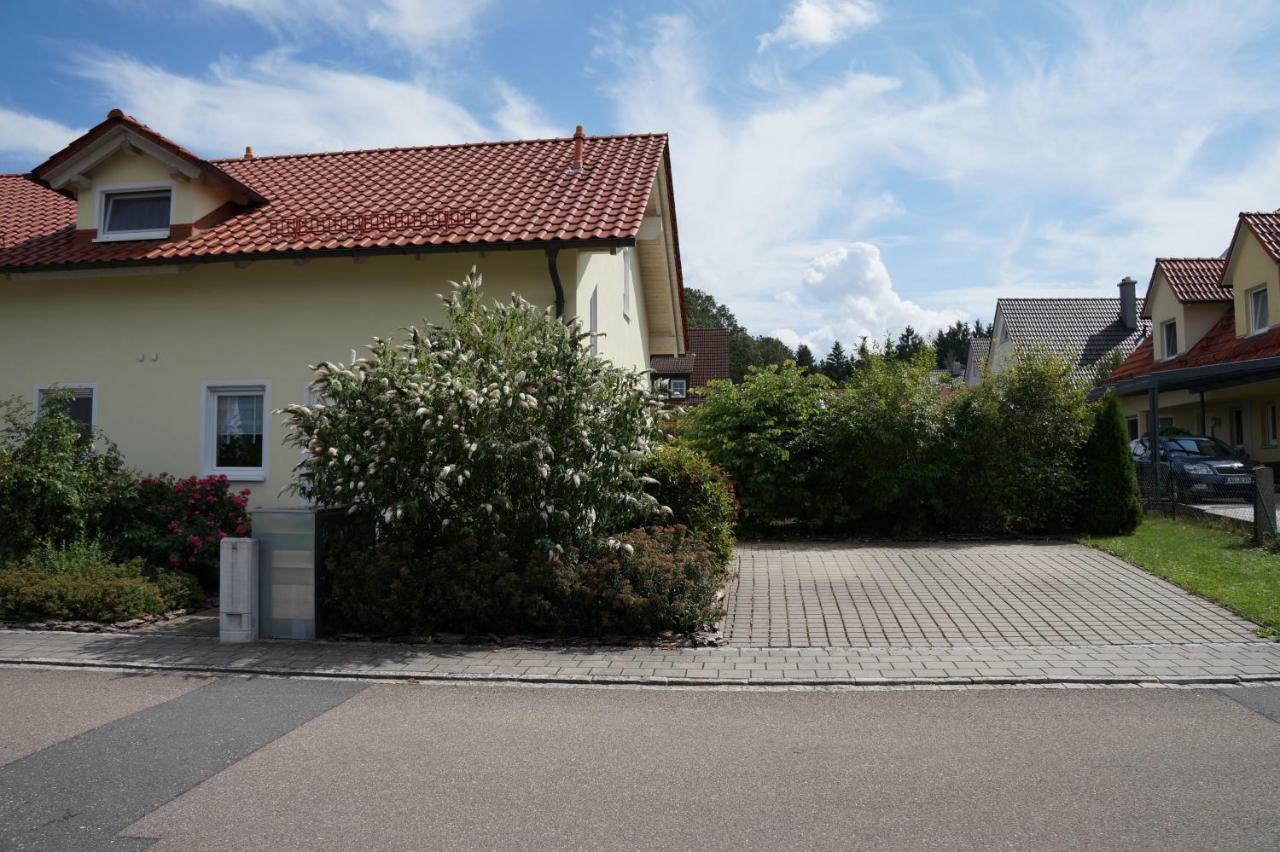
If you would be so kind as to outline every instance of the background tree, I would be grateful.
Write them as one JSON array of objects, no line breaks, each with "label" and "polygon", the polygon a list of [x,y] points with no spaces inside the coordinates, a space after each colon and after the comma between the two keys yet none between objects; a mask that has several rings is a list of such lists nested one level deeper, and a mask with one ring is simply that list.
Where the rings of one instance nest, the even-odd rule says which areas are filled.
[{"label": "background tree", "polygon": [[837,340],[833,342],[832,346],[820,368],[820,372],[828,378],[835,382],[841,382],[847,379],[851,373],[851,364],[841,343]]},{"label": "background tree", "polygon": [[752,340],[751,362],[750,366],[761,368],[773,365],[780,366],[789,360],[795,361],[795,353],[783,341],[771,336],[759,336]]},{"label": "background tree", "polygon": [[797,347],[795,360],[798,367],[809,373],[815,372],[817,365],[811,349],[805,344],[801,344]]},{"label": "background tree", "polygon": [[912,326],[908,325],[899,336],[894,347],[895,354],[899,361],[909,362],[913,361],[926,344],[924,339]]},{"label": "background tree", "polygon": [[[952,326],[937,331],[934,336],[933,343],[937,358],[937,368],[942,369],[949,369],[954,363],[967,363],[969,348],[969,342],[973,334],[973,329],[967,324],[961,321],[956,321]],[[980,325],[980,321],[975,321],[975,325]]]}]

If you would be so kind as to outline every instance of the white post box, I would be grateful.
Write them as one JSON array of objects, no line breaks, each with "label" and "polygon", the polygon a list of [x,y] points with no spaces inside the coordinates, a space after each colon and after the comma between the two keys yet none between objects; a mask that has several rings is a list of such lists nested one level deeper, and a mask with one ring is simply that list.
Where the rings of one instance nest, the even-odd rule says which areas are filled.
[{"label": "white post box", "polygon": [[223,538],[220,544],[220,642],[251,642],[257,638],[258,581],[258,563],[257,542],[251,538]]}]

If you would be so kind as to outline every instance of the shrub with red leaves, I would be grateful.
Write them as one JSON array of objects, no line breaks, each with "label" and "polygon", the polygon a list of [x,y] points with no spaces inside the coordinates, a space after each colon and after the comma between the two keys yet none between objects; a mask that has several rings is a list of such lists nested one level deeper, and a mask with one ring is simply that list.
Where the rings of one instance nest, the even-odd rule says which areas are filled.
[{"label": "shrub with red leaves", "polygon": [[249,490],[233,491],[226,476],[189,477],[180,479],[165,473],[140,477],[120,516],[120,528],[116,534],[115,549],[124,558],[142,557],[153,568],[172,567],[194,573],[208,589],[217,581],[220,539],[230,536],[242,537],[250,534],[249,518],[246,512]]}]

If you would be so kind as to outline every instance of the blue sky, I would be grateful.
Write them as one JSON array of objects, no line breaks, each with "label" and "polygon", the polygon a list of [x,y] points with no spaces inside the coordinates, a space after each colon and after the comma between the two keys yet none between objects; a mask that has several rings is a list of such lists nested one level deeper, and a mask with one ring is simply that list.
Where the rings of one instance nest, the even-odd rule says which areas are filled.
[{"label": "blue sky", "polygon": [[1280,12],[1276,3],[1100,3],[681,0],[677,2],[382,0],[198,0],[180,5],[118,0],[96,3],[10,2],[0,8],[0,171],[26,171],[116,105],[206,157],[237,154],[250,144],[258,154],[569,134],[579,122],[591,133],[670,132],[687,284],[712,291],[754,331],[827,348],[829,341],[991,316],[996,296],[1111,295],[1123,275],[1147,280],[1154,257],[1219,254],[1240,210],[1280,208],[1280,63],[1273,58]]}]

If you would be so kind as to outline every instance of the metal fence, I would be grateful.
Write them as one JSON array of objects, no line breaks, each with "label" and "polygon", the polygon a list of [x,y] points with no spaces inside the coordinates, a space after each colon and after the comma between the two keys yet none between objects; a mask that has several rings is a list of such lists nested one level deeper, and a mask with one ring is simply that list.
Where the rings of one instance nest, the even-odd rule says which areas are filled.
[{"label": "metal fence", "polygon": [[1175,464],[1163,460],[1158,466],[1147,460],[1138,459],[1135,464],[1143,505],[1149,511],[1159,511],[1172,516],[1180,514],[1216,516],[1252,526],[1256,537],[1274,536],[1277,530],[1276,499],[1274,476],[1270,469],[1250,462],[1211,461]]}]

